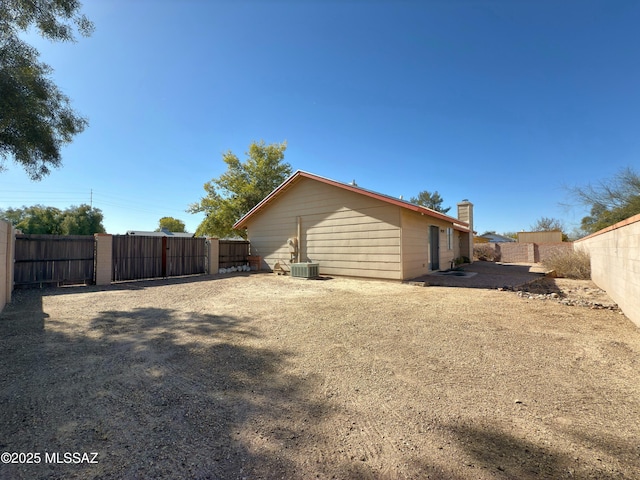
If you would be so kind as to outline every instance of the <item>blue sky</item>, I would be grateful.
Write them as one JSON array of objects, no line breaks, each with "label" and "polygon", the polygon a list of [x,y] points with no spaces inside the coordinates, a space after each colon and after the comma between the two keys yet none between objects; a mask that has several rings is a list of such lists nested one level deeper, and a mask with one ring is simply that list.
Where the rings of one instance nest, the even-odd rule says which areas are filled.
[{"label": "blue sky", "polygon": [[640,2],[634,1],[324,1],[101,0],[84,2],[83,12],[96,24],[95,34],[74,44],[55,44],[30,35],[43,60],[54,68],[53,78],[91,126],[63,150],[63,166],[39,182],[32,182],[18,164],[6,161],[7,171],[0,173],[0,209],[38,203],[63,208],[91,201],[102,210],[108,233],[155,229],[160,216],[180,217],[193,232],[203,217],[184,212],[205,193],[201,185],[225,171],[222,154],[229,149],[242,158],[251,141],[287,142],[286,161],[300,169],[390,195],[408,198],[423,190],[438,191],[454,214],[456,202],[466,198],[475,204],[475,230],[525,231],[541,216],[561,218],[571,230],[586,212],[583,208],[562,206],[572,201],[565,187],[595,182],[611,176],[624,166],[637,167],[640,147]]}]

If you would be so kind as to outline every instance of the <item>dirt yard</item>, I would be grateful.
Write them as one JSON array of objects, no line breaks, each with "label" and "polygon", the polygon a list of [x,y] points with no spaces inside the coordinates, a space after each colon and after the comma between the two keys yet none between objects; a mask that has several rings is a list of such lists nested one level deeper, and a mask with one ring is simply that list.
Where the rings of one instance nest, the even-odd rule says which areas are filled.
[{"label": "dirt yard", "polygon": [[0,463],[0,479],[145,479],[149,478],[240,479],[312,478],[365,479],[558,479],[563,478],[640,479],[640,331],[618,311],[571,306],[497,289],[433,287],[340,278],[308,281],[266,274],[122,284],[106,288],[83,287],[18,292],[0,316],[0,452],[32,453],[31,457],[11,455],[7,459],[33,464]]}]

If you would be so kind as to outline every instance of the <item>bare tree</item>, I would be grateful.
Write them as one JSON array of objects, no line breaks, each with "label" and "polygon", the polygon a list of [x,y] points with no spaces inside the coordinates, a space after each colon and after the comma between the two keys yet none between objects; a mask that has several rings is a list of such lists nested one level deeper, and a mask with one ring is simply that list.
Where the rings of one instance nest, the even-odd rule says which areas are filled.
[{"label": "bare tree", "polygon": [[530,226],[530,230],[534,232],[549,231],[564,231],[565,227],[562,221],[558,219],[550,217],[540,217],[534,224]]},{"label": "bare tree", "polygon": [[622,169],[611,178],[602,180],[594,184],[587,184],[586,186],[570,188],[570,192],[581,204],[590,208],[590,215],[583,218],[581,224],[582,230],[592,233],[607,227],[634,215],[640,213],[640,175],[630,167]]}]

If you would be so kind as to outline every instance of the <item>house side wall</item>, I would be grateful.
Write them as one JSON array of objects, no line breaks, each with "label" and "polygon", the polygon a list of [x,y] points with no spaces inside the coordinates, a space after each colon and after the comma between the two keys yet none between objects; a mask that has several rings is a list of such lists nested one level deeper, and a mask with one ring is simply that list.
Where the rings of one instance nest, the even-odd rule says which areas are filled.
[{"label": "house side wall", "polygon": [[287,242],[288,238],[300,236],[298,245],[301,261],[311,261],[320,263],[320,273],[324,275],[338,275],[392,279],[402,279],[400,255],[400,208],[395,206],[329,185],[307,179],[301,179],[249,222],[247,228],[248,239],[251,243],[251,254],[262,256],[262,268],[274,269],[276,262],[289,265],[291,256]]},{"label": "house side wall", "polygon": [[601,288],[616,302],[627,317],[640,327],[640,215],[637,215],[573,243],[575,249],[588,252],[591,260],[591,270],[592,280]]},{"label": "house side wall", "polygon": [[460,233],[453,229],[452,248],[449,249],[447,229],[454,227],[451,223],[402,209],[401,215],[402,223],[402,257],[403,279],[415,278],[428,273],[433,270],[430,261],[429,226],[435,226],[439,227],[439,240],[440,248],[439,255],[440,269],[444,270],[450,267],[453,259],[459,256],[460,248]]},{"label": "house side wall", "polygon": [[447,232],[447,228],[452,228],[452,224],[436,220],[431,224],[438,225],[440,229],[440,252],[439,259],[440,265],[440,270],[446,270],[450,268],[454,259],[456,242],[455,239],[455,229],[453,232],[452,248],[449,248]]},{"label": "house side wall", "polygon": [[411,279],[429,273],[430,269],[429,224],[423,216],[406,211],[402,211],[401,215],[402,221],[402,245],[403,275],[404,279]]}]

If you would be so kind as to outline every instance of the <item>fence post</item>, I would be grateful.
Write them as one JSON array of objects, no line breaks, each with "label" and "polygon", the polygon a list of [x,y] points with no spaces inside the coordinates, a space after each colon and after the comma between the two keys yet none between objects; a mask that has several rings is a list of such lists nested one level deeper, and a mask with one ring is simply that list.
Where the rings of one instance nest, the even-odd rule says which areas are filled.
[{"label": "fence post", "polygon": [[11,301],[12,292],[14,284],[15,231],[12,225],[8,222],[0,220],[0,235],[5,237],[0,239],[0,261],[3,261],[0,265],[0,289],[0,312],[6,304]]},{"label": "fence post", "polygon": [[96,262],[95,271],[96,285],[110,285],[112,278],[112,267],[113,245],[113,240],[112,235],[99,233],[94,235],[96,243]]},{"label": "fence post", "polygon": [[8,273],[7,282],[7,292],[6,301],[9,302],[11,301],[12,293],[14,286],[15,264],[16,231],[12,224],[9,228],[9,232],[7,257],[8,265],[7,269]]},{"label": "fence post", "polygon": [[217,274],[219,269],[219,238],[207,238],[208,252],[208,274]]}]

